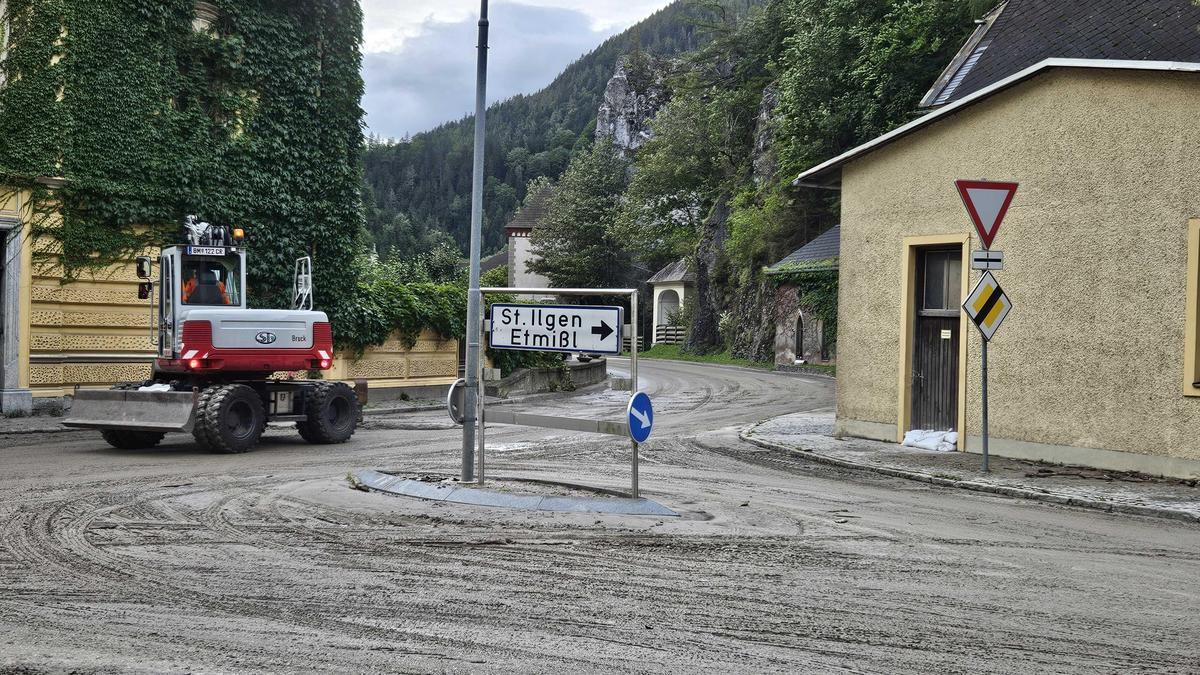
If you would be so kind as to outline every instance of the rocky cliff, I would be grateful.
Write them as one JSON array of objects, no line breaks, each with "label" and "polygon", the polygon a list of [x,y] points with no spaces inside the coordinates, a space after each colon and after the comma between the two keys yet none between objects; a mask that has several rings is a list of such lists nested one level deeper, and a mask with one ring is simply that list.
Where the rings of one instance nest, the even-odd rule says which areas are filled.
[{"label": "rocky cliff", "polygon": [[626,57],[619,62],[613,76],[608,83],[597,116],[596,139],[610,138],[623,155],[635,151],[651,137],[649,122],[665,104],[669,97],[664,81],[664,66],[644,58]]}]

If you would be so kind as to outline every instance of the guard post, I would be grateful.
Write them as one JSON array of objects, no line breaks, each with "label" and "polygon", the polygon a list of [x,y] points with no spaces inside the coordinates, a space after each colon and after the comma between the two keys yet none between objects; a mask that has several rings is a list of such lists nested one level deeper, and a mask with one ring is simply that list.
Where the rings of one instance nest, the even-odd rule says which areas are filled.
[{"label": "guard post", "polygon": [[[484,359],[480,358],[477,375],[481,386],[481,392],[477,399],[477,461],[478,483],[483,484],[485,476],[485,453],[484,430],[486,421],[519,425],[631,437],[631,496],[639,499],[639,443],[631,432],[628,423],[556,417],[510,412],[493,412],[490,420],[485,420],[485,397],[482,393],[482,374]],[[637,365],[639,342],[638,313],[638,291],[634,289],[568,289],[484,287],[480,289],[481,298],[491,294],[517,295],[594,296],[630,297],[630,362],[631,395],[636,398],[640,391]],[[526,346],[521,347],[495,345],[496,325],[490,325],[493,339],[485,342],[481,333],[481,344],[491,344],[493,349],[521,349],[529,351],[551,351],[567,353],[602,353],[619,354],[622,346],[622,319],[618,313],[616,327],[609,327],[603,319],[600,326],[590,327],[591,334],[600,335],[602,342],[615,332],[616,351],[584,349],[579,345]],[[531,304],[519,306],[531,309],[571,309],[576,311],[611,310],[607,307],[575,306],[571,307]],[[486,322],[481,321],[481,332],[487,333]]]}]

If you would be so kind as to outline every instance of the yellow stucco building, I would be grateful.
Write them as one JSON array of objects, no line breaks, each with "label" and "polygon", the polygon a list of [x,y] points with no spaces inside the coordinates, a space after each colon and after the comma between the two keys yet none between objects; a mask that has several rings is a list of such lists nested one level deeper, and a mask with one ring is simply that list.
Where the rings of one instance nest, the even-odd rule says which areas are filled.
[{"label": "yellow stucco building", "polygon": [[1197,288],[1200,272],[1200,64],[1187,63],[1049,59],[1025,69],[800,175],[798,185],[840,186],[842,198],[837,425],[841,434],[897,441],[910,429],[939,425],[959,430],[962,450],[980,450],[980,334],[958,308],[981,273],[970,271],[969,255],[981,245],[954,185],[957,178],[1016,181],[1021,184],[993,247],[1004,251],[1006,269],[995,274],[1015,306],[990,346],[990,448],[993,454],[1193,478],[1200,476],[1200,361],[1197,357]]},{"label": "yellow stucco building", "polygon": [[[60,272],[32,255],[39,242],[29,236],[29,211],[24,192],[0,189],[0,232],[4,237],[4,264],[0,271],[0,294],[3,298],[0,373],[0,412],[26,412],[39,401],[52,401],[71,394],[76,386],[105,387],[114,383],[148,378],[155,350],[151,332],[155,319],[149,301],[138,299],[137,279],[132,264],[117,266],[80,280],[64,284]],[[356,358],[339,356],[326,379],[353,381],[365,378],[369,388],[381,393],[444,387],[455,381],[458,373],[458,346],[456,340],[445,340],[426,330],[410,349],[398,336]]]}]

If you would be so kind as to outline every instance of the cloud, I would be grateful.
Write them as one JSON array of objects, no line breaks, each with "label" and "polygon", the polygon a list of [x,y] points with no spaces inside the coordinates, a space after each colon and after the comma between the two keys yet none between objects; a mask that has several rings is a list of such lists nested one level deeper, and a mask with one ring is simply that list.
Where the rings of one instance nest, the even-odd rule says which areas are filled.
[{"label": "cloud", "polygon": [[[388,10],[377,0],[368,0],[366,7],[364,70],[366,89],[363,101],[369,131],[385,138],[420,132],[474,111],[476,40],[478,3],[451,1],[421,7],[419,3],[388,3],[394,9]],[[667,2],[660,0],[629,0],[623,3],[607,0],[590,2],[591,12],[551,5],[586,4],[569,0],[525,0],[530,4],[493,3],[491,7],[488,98],[490,103],[543,88],[570,63],[597,46],[606,38]]]}]

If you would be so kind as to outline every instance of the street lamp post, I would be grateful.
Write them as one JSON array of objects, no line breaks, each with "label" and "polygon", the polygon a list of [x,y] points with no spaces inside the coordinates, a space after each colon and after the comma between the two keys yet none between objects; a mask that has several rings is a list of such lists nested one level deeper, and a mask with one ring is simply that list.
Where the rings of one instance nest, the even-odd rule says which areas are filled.
[{"label": "street lamp post", "polygon": [[488,38],[488,0],[482,0],[478,27],[477,62],[477,80],[475,122],[472,203],[470,239],[470,265],[468,303],[465,335],[467,340],[461,478],[463,482],[474,482],[476,424],[482,424],[478,414],[482,383],[479,376],[482,356],[482,316],[480,282],[481,236],[483,203],[487,62]]}]

